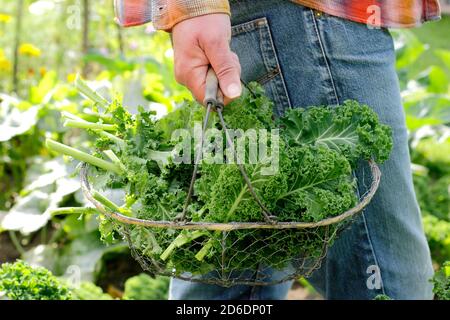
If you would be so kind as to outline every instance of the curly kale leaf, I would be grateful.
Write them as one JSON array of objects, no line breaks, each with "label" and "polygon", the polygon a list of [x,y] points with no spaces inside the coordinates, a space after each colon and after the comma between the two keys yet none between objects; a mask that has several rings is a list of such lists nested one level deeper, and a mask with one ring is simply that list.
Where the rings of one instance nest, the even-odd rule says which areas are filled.
[{"label": "curly kale leaf", "polygon": [[433,293],[435,294],[436,299],[441,300],[450,300],[450,261],[446,261],[443,265],[441,269],[435,274],[431,281],[434,285]]},{"label": "curly kale leaf", "polygon": [[349,100],[344,102],[344,104],[336,107],[328,106],[313,107],[306,109],[292,109],[281,119],[281,123],[284,127],[283,132],[285,139],[292,145],[297,145],[306,144],[326,147],[337,151],[344,155],[353,163],[360,158],[367,159],[372,158],[381,163],[388,159],[391,150],[393,145],[391,134],[391,127],[381,124],[376,113],[366,105],[360,104],[358,102]]},{"label": "curly kale leaf", "polygon": [[133,204],[133,210],[139,218],[154,220],[161,220],[172,221],[175,217],[177,213],[181,212],[186,196],[186,191],[182,189],[175,183],[172,184],[163,178],[143,170],[141,173],[133,176],[129,183],[127,193],[134,196],[133,197],[138,200]]},{"label": "curly kale leaf", "polygon": [[273,102],[264,94],[264,90],[256,83],[253,82],[248,85],[250,90],[244,90],[244,91],[240,98],[233,101],[224,108],[224,118],[228,128],[245,130],[252,129],[270,129],[274,127],[273,112]]},{"label": "curly kale leaf", "polygon": [[138,275],[130,278],[125,282],[125,291],[123,297],[124,300],[167,300],[168,296],[169,286],[170,279],[166,277],[161,277],[153,278],[146,274],[142,273]]},{"label": "curly kale leaf", "polygon": [[[256,83],[253,82],[248,85],[249,89],[245,89],[240,97],[226,106],[223,113],[225,121],[229,128],[246,130],[249,129],[260,129],[264,128],[269,129],[274,127],[273,114],[273,102],[264,94],[264,90]],[[203,123],[205,112],[205,108],[197,102],[191,101],[185,101],[182,105],[156,122],[156,129],[161,132],[166,143],[170,142],[172,133],[178,129],[192,129],[195,123]],[[215,112],[210,113],[209,127],[219,127],[219,120]]]},{"label": "curly kale leaf", "polygon": [[[247,185],[243,179],[237,165],[203,165],[201,171],[201,177],[197,180],[196,187],[200,190],[204,190],[207,192],[199,191],[198,195],[200,201],[204,202],[209,213],[206,218],[210,221],[222,222],[239,221],[261,221],[263,217],[261,209],[257,203],[253,198]],[[265,175],[261,174],[262,165],[245,165],[246,171],[256,193],[268,210],[274,209],[274,202],[281,193],[287,189],[286,177],[280,174],[274,175]],[[222,166],[220,169],[214,167]]]},{"label": "curly kale leaf", "polygon": [[287,185],[288,185],[287,191],[279,195],[276,201],[277,206],[276,213],[280,220],[300,221],[319,221],[327,217],[340,214],[352,207],[357,201],[355,193],[355,185],[351,177],[351,167],[348,161],[344,156],[333,150],[324,147],[301,146],[297,147],[290,147],[287,152],[287,156],[288,160],[281,167],[283,175],[288,177]]},{"label": "curly kale leaf", "polygon": [[79,287],[76,287],[72,289],[72,296],[73,294],[72,300],[113,300],[113,297],[107,293],[104,293],[102,289],[93,283],[91,282],[86,282],[82,281]]},{"label": "curly kale leaf", "polygon": [[[261,221],[263,217],[261,208],[253,197],[249,188],[242,175],[238,165],[233,163],[217,164],[212,164],[202,163],[200,167],[200,176],[196,182],[195,188],[198,201],[205,204],[205,207],[208,212],[204,219],[211,221],[221,222],[238,221]],[[282,174],[276,169],[281,158],[285,156],[284,152],[280,152],[278,144],[273,144],[266,149],[267,153],[254,164],[248,163],[244,165],[245,170],[255,192],[265,207],[269,210],[275,209],[275,202],[279,195],[287,191],[287,176]],[[247,147],[251,144],[247,140]]]},{"label": "curly kale leaf", "polygon": [[156,150],[160,150],[162,146],[162,132],[157,129],[154,122],[151,117],[154,113],[141,111],[137,114],[131,126],[127,126],[123,134],[126,141],[126,147],[124,151],[126,155],[133,155],[145,159],[150,152]]},{"label": "curly kale leaf", "polygon": [[[175,130],[179,129],[183,129],[192,130],[195,123],[203,123],[205,112],[204,107],[197,103],[192,101],[185,101],[184,103],[172,112],[169,113],[162,118],[156,123],[156,127],[159,131],[163,133],[163,138],[165,142],[170,144],[172,135]],[[209,122],[213,125],[214,119]]]},{"label": "curly kale leaf", "polygon": [[[245,165],[248,176],[256,193],[267,209],[277,216],[280,221],[318,221],[329,216],[338,215],[356,204],[355,185],[351,175],[351,167],[347,159],[336,151],[323,147],[303,146],[280,149],[280,169],[275,175],[262,175],[261,170],[261,164]],[[196,184],[196,193],[198,200],[204,203],[208,211],[206,218],[211,221],[219,222],[240,221],[262,221],[263,217],[261,209],[252,196],[241,174],[237,165],[203,165],[201,167],[201,175]]]},{"label": "curly kale leaf", "polygon": [[3,263],[0,268],[0,291],[5,292],[7,297],[14,300],[71,300],[71,293],[68,288],[55,277],[51,272],[46,269],[41,267],[33,268],[26,263],[20,260],[12,264],[10,263]]}]

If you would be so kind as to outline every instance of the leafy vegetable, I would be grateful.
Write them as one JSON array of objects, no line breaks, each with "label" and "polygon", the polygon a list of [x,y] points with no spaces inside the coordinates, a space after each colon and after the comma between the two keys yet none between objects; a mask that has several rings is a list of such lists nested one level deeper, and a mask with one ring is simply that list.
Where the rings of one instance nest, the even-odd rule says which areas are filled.
[{"label": "leafy vegetable", "polygon": [[139,275],[128,279],[125,283],[125,290],[123,298],[125,300],[168,300],[169,282],[169,278],[163,277],[152,278],[146,274],[143,273]]},{"label": "leafy vegetable", "polygon": [[412,153],[414,175],[413,175],[416,194],[422,213],[422,218],[424,229],[432,255],[433,261],[440,264],[450,259],[450,178],[448,166],[449,162],[449,158],[445,151],[449,144],[448,139],[437,140],[437,139],[426,137],[414,144],[415,147]]},{"label": "leafy vegetable", "polygon": [[[316,107],[290,110],[285,117],[275,121],[272,115],[273,104],[258,85],[250,84],[251,90],[225,108],[224,117],[228,126],[239,131],[223,131],[216,114],[212,113],[208,126],[218,133],[214,138],[206,137],[205,148],[215,148],[228,137],[245,152],[241,160],[228,151],[232,144],[227,144],[224,154],[213,152],[201,161],[191,203],[187,208],[187,219],[199,222],[252,222],[264,221],[263,212],[242,177],[236,161],[247,160],[244,166],[254,190],[263,205],[281,221],[295,221],[314,222],[343,213],[357,203],[355,183],[352,173],[358,159],[375,159],[381,163],[388,158],[392,145],[390,128],[379,123],[377,115],[367,106],[351,101],[335,107]],[[77,119],[70,115],[66,125],[82,128],[99,137],[94,153],[88,154],[48,139],[47,146],[51,149],[92,165],[90,176],[95,189],[120,188],[127,193],[121,204],[110,201],[99,192],[94,192],[92,196],[109,210],[142,219],[172,221],[181,216],[192,173],[192,165],[175,161],[181,154],[177,147],[178,140],[171,139],[177,129],[186,129],[192,134],[187,141],[190,147],[186,154],[192,160],[194,155],[195,133],[204,113],[203,107],[190,101],[160,120],[155,120],[154,114],[141,108],[134,116],[116,101],[107,105],[86,86],[80,86],[85,95],[105,104],[106,114],[95,123]],[[324,240],[327,236],[324,230],[243,230],[230,232],[225,236],[220,232],[179,230],[133,226],[127,229],[128,239],[137,251],[176,273],[187,272],[199,274],[220,269],[224,271],[256,269],[259,263],[281,268],[285,266],[290,257],[299,256],[319,257],[322,252]],[[121,226],[112,224],[109,219],[102,218],[101,227],[104,239],[112,239]],[[252,161],[251,148],[259,145],[258,161]],[[254,135],[247,136],[245,130],[253,130]],[[265,141],[264,150],[256,141]],[[112,119],[108,124],[103,124],[103,118]],[[219,163],[211,162],[212,158],[223,162]]]},{"label": "leafy vegetable", "polygon": [[434,286],[433,293],[434,291],[435,297],[436,299],[441,300],[450,300],[450,261],[448,261],[443,264],[442,269],[437,272],[436,273],[431,281],[433,282]]},{"label": "leafy vegetable", "polygon": [[37,268],[33,268],[24,262],[22,261],[17,261],[15,264],[7,263],[2,264],[0,268],[0,292],[4,292],[8,298],[15,300],[67,300],[71,299],[71,294],[68,288],[63,284],[46,269],[41,267]]},{"label": "leafy vegetable", "polygon": [[366,105],[362,105],[355,101],[345,101],[343,105],[336,107],[329,106],[317,107],[306,109],[294,109],[288,112],[286,116],[280,120],[285,127],[284,133],[289,143],[293,145],[304,144],[314,145],[318,146],[321,145],[331,149],[336,150],[347,157],[352,162],[361,158],[368,159],[373,158],[379,162],[383,162],[387,159],[392,148],[391,130],[389,126],[379,124],[377,114]]},{"label": "leafy vegetable", "polygon": [[438,262],[442,262],[450,258],[450,222],[438,218],[430,214],[424,213],[423,218],[424,231],[428,240],[428,244],[433,255],[433,259]]},{"label": "leafy vegetable", "polygon": [[104,293],[102,289],[91,282],[82,282],[79,286],[79,287],[71,289],[72,293],[72,300],[110,300],[114,299],[109,295],[110,294]]}]

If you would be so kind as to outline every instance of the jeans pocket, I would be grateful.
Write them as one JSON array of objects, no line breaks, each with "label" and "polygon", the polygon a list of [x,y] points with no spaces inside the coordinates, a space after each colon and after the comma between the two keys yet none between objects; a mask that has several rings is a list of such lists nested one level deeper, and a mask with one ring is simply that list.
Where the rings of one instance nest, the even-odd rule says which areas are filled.
[{"label": "jeans pocket", "polygon": [[267,19],[263,17],[232,26],[232,32],[231,49],[238,55],[242,69],[242,78],[245,82],[256,81],[260,83],[264,88],[267,95],[275,102],[274,111],[277,115],[281,115],[286,109],[291,107],[289,98],[275,48],[272,38],[269,24]]}]

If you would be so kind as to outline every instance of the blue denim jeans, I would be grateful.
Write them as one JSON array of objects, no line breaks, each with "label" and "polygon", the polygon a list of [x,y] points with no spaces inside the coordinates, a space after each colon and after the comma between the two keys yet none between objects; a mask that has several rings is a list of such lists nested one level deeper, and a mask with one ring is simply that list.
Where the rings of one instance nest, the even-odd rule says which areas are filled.
[{"label": "blue denim jeans", "polygon": [[[238,54],[242,67],[242,78],[246,81],[256,80],[262,84],[275,103],[275,113],[279,115],[289,108],[316,105],[336,105],[347,99],[353,99],[371,106],[378,114],[382,122],[393,127],[394,146],[390,159],[381,166],[382,175],[381,184],[372,202],[339,237],[329,251],[320,268],[308,280],[326,299],[372,299],[379,294],[386,294],[395,299],[432,299],[432,287],[429,280],[432,275],[432,267],[429,251],[422,227],[420,213],[413,189],[405,123],[395,66],[395,55],[392,38],[386,29],[369,29],[366,25],[352,22],[314,11],[288,1],[274,0],[231,0],[233,32],[232,49]],[[249,286],[239,285],[227,288],[172,279],[170,293],[170,299],[284,299],[292,283],[288,282],[271,286]],[[369,176],[366,165],[361,165],[356,173],[359,191],[362,195],[367,187],[365,181]]]}]

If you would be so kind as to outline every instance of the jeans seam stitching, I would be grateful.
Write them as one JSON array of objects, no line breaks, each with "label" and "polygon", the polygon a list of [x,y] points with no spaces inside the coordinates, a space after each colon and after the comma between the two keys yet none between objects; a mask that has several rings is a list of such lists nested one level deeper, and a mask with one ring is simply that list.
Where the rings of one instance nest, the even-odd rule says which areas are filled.
[{"label": "jeans seam stitching", "polygon": [[[277,56],[276,55],[272,42],[270,40],[270,28],[268,24],[265,24],[264,27],[259,29],[259,40],[260,38],[259,44],[261,52],[262,60],[264,64],[267,73],[272,69],[271,64],[272,57],[268,56],[267,51],[273,55],[273,56]],[[282,99],[279,93],[275,83],[275,89],[273,93],[274,102],[276,102],[277,108],[278,111],[278,105],[282,104]],[[275,66],[278,67],[277,60],[274,58]]]},{"label": "jeans seam stitching", "polygon": [[323,44],[318,28],[316,19],[314,13],[312,9],[310,9],[310,13],[312,18],[313,23],[315,32],[317,37],[322,55],[323,58],[325,62],[325,66],[327,70],[328,75],[330,78],[331,83],[333,91],[334,97],[338,105],[340,104],[340,100],[339,100],[336,88],[334,79],[332,75],[331,69],[327,58]]},{"label": "jeans seam stitching", "polygon": [[384,288],[384,284],[382,275],[381,268],[378,262],[377,256],[376,256],[375,252],[370,235],[364,211],[363,210],[362,214],[364,226],[366,233],[368,241],[373,258],[376,265],[378,269],[380,278],[381,289],[383,294],[385,295],[386,293]]},{"label": "jeans seam stitching", "polygon": [[[365,208],[361,213],[361,214],[363,221],[364,228],[366,235],[367,240],[369,245],[372,256],[373,259],[379,271],[380,275],[381,288],[382,292],[385,296],[385,292],[383,279],[380,266],[373,246],[368,227],[365,215]],[[357,180],[358,187],[356,191],[359,199],[361,197],[361,193],[359,189],[359,181]],[[355,172],[355,176],[356,178],[356,174]]]},{"label": "jeans seam stitching", "polygon": [[[266,17],[261,17],[263,18],[259,18],[246,22],[232,26],[232,36],[237,36],[241,34],[245,34],[245,33],[254,31],[260,28],[262,28],[268,25],[268,23]],[[259,22],[263,22],[263,24],[258,24]]]},{"label": "jeans seam stitching", "polygon": [[279,61],[277,53],[274,42],[273,41],[271,32],[269,24],[267,23],[268,38],[270,42],[271,47],[273,51],[277,69],[279,70],[280,79],[282,87],[282,91],[284,91],[284,97],[290,109],[292,108],[292,106],[283,75]]}]

